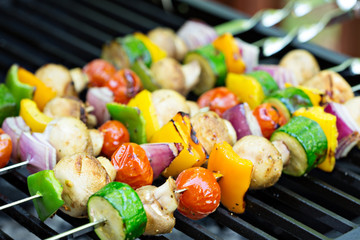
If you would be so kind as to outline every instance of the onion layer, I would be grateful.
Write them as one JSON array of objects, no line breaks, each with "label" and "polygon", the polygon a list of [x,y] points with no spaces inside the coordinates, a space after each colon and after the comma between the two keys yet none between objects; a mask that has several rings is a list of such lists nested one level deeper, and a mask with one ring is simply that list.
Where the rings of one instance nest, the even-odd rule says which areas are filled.
[{"label": "onion layer", "polygon": [[284,67],[276,65],[259,65],[253,68],[254,71],[260,70],[268,72],[273,78],[277,83],[280,89],[284,89],[285,87],[285,83],[288,83],[292,85],[292,86],[296,86],[298,85],[298,81],[297,83],[294,73]]},{"label": "onion layer", "polygon": [[113,94],[110,89],[109,89],[105,87],[97,88],[98,87],[93,87],[88,90],[86,97],[88,104],[94,107],[94,112],[93,112],[96,117],[97,121],[97,123],[99,126],[106,122],[108,120],[110,120],[110,115],[106,107],[106,103],[113,102],[114,98]]}]

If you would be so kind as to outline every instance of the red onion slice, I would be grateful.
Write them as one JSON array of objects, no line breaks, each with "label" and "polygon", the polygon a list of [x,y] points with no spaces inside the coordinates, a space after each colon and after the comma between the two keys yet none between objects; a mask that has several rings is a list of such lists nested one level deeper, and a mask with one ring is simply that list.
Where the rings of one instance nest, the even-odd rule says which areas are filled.
[{"label": "red onion slice", "polygon": [[254,68],[254,67],[258,66],[259,62],[259,55],[260,51],[259,47],[256,46],[243,41],[241,39],[237,38],[235,39],[238,46],[239,47],[242,58],[246,65],[246,73],[252,72]]},{"label": "red onion slice", "polygon": [[9,135],[11,139],[12,143],[12,153],[11,158],[13,163],[19,163],[20,161],[19,141],[22,132],[30,132],[30,129],[26,124],[20,115],[19,117],[9,117],[5,119],[2,125],[2,127],[3,131]]},{"label": "red onion slice", "polygon": [[148,144],[141,144],[140,146],[144,149],[149,160],[152,168],[153,170],[153,179],[155,179],[170,165],[172,161],[176,158],[183,148],[182,144],[180,143],[150,143]]},{"label": "red onion slice", "polygon": [[294,73],[288,69],[284,67],[276,65],[259,65],[253,68],[254,71],[260,70],[268,72],[274,79],[277,83],[280,89],[284,89],[285,87],[285,83],[288,83],[294,86],[296,86],[298,85],[298,81],[297,83]]},{"label": "red onion slice", "polygon": [[185,22],[179,30],[178,29],[177,35],[184,41],[187,46],[189,50],[193,50],[202,46],[209,44],[214,40],[217,38],[217,34],[213,27],[210,26],[202,22],[190,20],[186,22]]},{"label": "red onion slice", "polygon": [[243,103],[235,106],[225,111],[222,117],[230,122],[234,128],[236,132],[237,136],[237,140],[245,136],[250,135],[262,136],[261,128],[260,127],[250,108],[247,103]]},{"label": "red onion slice", "polygon": [[98,126],[99,125],[101,125],[107,121],[110,120],[110,115],[106,107],[106,103],[113,102],[114,98],[113,93],[108,88],[104,87],[100,88],[94,87],[95,88],[90,88],[87,93],[86,99],[88,103],[89,104],[94,107],[94,111],[93,112],[97,119]]},{"label": "red onion slice", "polygon": [[51,152],[56,150],[52,147],[39,141],[33,136],[27,132],[23,132],[20,137],[19,144],[20,154],[22,161],[29,161],[27,168],[30,173],[35,173],[42,170],[53,169],[51,168],[54,164],[54,160],[56,163],[56,155],[53,159]]},{"label": "red onion slice", "polygon": [[336,150],[335,157],[337,158],[346,157],[350,151],[360,140],[360,130],[356,123],[352,118],[347,109],[344,105],[334,102],[330,102],[325,108],[325,112],[332,114],[337,118],[336,124],[338,131],[338,146]]},{"label": "red onion slice", "polygon": [[41,133],[35,133],[35,131],[32,135],[36,140],[45,145],[48,147],[48,153],[47,158],[49,161],[49,169],[53,169],[55,166],[57,162],[56,154],[56,150],[47,140],[45,135]]}]

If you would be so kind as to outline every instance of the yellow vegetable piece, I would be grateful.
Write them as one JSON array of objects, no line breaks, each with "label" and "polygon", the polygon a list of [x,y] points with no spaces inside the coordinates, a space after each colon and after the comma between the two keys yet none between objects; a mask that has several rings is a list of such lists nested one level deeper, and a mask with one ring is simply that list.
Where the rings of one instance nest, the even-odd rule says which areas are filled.
[{"label": "yellow vegetable piece", "polygon": [[302,108],[294,112],[293,116],[303,116],[311,119],[317,122],[320,126],[324,132],[327,139],[328,145],[327,156],[325,160],[320,164],[317,167],[324,171],[328,172],[332,172],[335,166],[336,161],[335,157],[335,153],[338,143],[337,141],[338,133],[336,125],[336,118],[334,115],[324,112],[324,108],[317,106],[306,109]]},{"label": "yellow vegetable piece", "polygon": [[179,143],[183,144],[184,148],[163,173],[164,176],[167,177],[171,176],[176,177],[179,173],[188,168],[192,167],[201,166],[206,160],[206,156],[205,151],[201,144],[197,141],[196,136],[192,135],[194,132],[188,122],[190,122],[188,114],[178,113],[175,117],[156,132],[153,135],[150,141],[151,143],[166,142],[172,142]]},{"label": "yellow vegetable piece", "polygon": [[133,98],[129,101],[128,106],[135,107],[137,107],[141,111],[146,122],[145,128],[147,139],[148,143],[149,142],[151,138],[156,131],[160,129],[159,123],[156,115],[156,111],[152,101],[152,97],[150,92],[148,90],[144,90],[139,93]]},{"label": "yellow vegetable piece", "polygon": [[245,64],[240,53],[240,50],[233,36],[229,33],[225,33],[214,40],[212,44],[215,48],[223,53],[225,57],[226,67],[227,65],[228,72],[231,72],[240,74],[245,72],[246,65]]},{"label": "yellow vegetable piece", "polygon": [[166,57],[167,55],[165,51],[163,50],[149,39],[146,35],[139,32],[135,32],[137,33],[134,33],[134,37],[138,39],[143,42],[147,49],[150,53],[152,60],[153,63],[158,61]]},{"label": "yellow vegetable piece", "polygon": [[48,123],[52,121],[53,119],[42,113],[39,109],[34,101],[29,99],[22,99],[20,103],[20,113],[19,115],[23,118],[25,122],[30,128],[33,132],[43,132],[45,129]]},{"label": "yellow vegetable piece", "polygon": [[[323,92],[319,90],[314,88],[310,88],[298,85],[300,86],[295,87],[298,88],[305,92],[305,94],[307,94],[310,99],[313,106],[319,106],[322,100],[322,95],[324,95],[324,93]],[[288,87],[292,87],[292,84],[286,83],[285,82],[285,87],[288,88]]]},{"label": "yellow vegetable piece", "polygon": [[56,96],[56,92],[46,85],[32,73],[23,68],[20,67],[18,70],[18,77],[20,82],[30,85],[35,87],[35,92],[33,98],[33,99],[36,103],[39,109],[42,111],[47,103]]},{"label": "yellow vegetable piece", "polygon": [[249,188],[251,180],[251,176],[253,168],[253,163],[249,160],[240,158],[240,156],[234,152],[233,148],[226,142],[224,142],[215,144],[208,161],[208,170],[216,173],[220,173],[223,175],[218,182],[220,186],[221,190],[221,203],[230,211],[236,213],[243,213],[245,210],[245,203],[244,198],[245,194]]},{"label": "yellow vegetable piece", "polygon": [[225,81],[226,83],[226,87],[235,94],[239,97],[240,101],[248,103],[251,109],[255,109],[254,108],[262,103],[265,97],[261,84],[254,78],[250,76],[242,75],[243,74],[228,73],[228,74]]}]

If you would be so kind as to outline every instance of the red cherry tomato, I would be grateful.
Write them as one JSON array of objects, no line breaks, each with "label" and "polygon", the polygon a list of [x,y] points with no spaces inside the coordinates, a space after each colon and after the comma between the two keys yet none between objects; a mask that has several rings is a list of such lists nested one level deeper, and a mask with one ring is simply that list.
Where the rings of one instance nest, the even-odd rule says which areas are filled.
[{"label": "red cherry tomato", "polygon": [[83,72],[89,77],[89,85],[92,87],[103,87],[111,77],[116,71],[115,67],[113,65],[106,61],[101,59],[95,59],[89,63],[83,68]]},{"label": "red cherry tomato", "polygon": [[215,112],[220,116],[228,109],[238,104],[239,104],[239,102],[237,96],[225,87],[217,87],[202,94],[197,101],[200,108],[207,107],[209,107],[211,111]]},{"label": "red cherry tomato", "polygon": [[186,169],[180,173],[176,180],[177,190],[186,189],[179,197],[179,202],[178,211],[185,216],[191,219],[196,220],[200,219],[205,217],[216,210],[220,203],[221,193],[220,187],[215,178],[212,172],[204,168],[200,167],[193,167],[195,168]]},{"label": "red cherry tomato", "polygon": [[104,141],[101,152],[107,157],[110,158],[117,148],[122,144],[130,141],[130,138],[129,133],[127,129],[121,122],[115,120],[111,120],[106,122],[98,129],[103,133],[104,137]]},{"label": "red cherry tomato", "polygon": [[1,168],[7,165],[8,161],[9,162],[12,151],[12,144],[10,136],[7,134],[0,128],[0,168]]},{"label": "red cherry tomato", "polygon": [[123,103],[125,104],[139,92],[142,90],[142,85],[141,81],[137,75],[132,71],[128,69],[124,69],[117,71],[109,80],[106,85],[114,94],[114,101],[119,103]]},{"label": "red cherry tomato", "polygon": [[263,103],[255,108],[253,112],[253,113],[257,120],[260,126],[263,136],[267,138],[270,138],[273,132],[278,128],[286,123],[286,119],[282,113],[273,105],[269,103]]},{"label": "red cherry tomato", "polygon": [[121,182],[129,184],[134,190],[142,186],[151,185],[153,180],[153,171],[151,167],[150,163],[146,155],[145,150],[138,145],[134,143],[124,143],[115,151],[111,158],[111,162],[117,171],[117,174],[115,180]]}]

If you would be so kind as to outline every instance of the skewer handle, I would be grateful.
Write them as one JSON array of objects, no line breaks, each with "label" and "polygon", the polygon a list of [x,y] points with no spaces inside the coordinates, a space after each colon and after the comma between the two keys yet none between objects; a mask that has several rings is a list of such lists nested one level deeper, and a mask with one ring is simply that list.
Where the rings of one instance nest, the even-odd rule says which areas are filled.
[{"label": "skewer handle", "polygon": [[1,206],[0,205],[0,210],[3,210],[10,207],[26,202],[37,198],[42,197],[42,195],[38,194],[36,194],[36,195],[25,198],[11,203]]},{"label": "skewer handle", "polygon": [[69,235],[83,230],[87,228],[95,226],[99,224],[104,223],[107,221],[105,220],[98,220],[100,221],[95,221],[78,227],[62,233],[46,239],[44,240],[54,240],[59,239],[63,237],[65,237]]}]

